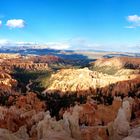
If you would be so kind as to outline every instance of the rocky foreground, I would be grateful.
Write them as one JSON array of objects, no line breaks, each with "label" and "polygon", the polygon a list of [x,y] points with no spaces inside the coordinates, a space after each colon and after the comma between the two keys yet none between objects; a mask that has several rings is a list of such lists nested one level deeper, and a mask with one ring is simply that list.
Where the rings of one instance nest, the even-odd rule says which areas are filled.
[{"label": "rocky foreground", "polygon": [[[112,106],[97,105],[93,100],[89,98],[85,104],[79,105],[77,104],[73,107],[71,107],[62,113],[62,118],[58,122],[55,118],[51,118],[49,111],[45,111],[44,108],[45,106],[43,102],[39,101],[33,93],[28,93],[27,97],[23,96],[19,97],[17,102],[9,108],[3,107],[0,108],[0,138],[3,140],[30,140],[28,139],[35,140],[60,140],[58,139],[65,140],[125,140],[130,139],[132,140],[139,139],[140,129],[140,124],[139,126],[140,120],[139,112],[140,100],[138,99],[126,98],[122,99],[118,97],[115,97]],[[135,119],[131,120],[132,111],[137,115]]]},{"label": "rocky foreground", "polygon": [[19,81],[12,76],[12,72],[27,71],[46,71],[52,69],[51,63],[56,66],[63,64],[64,66],[64,61],[56,57],[51,56],[25,57],[18,55],[10,55],[4,54],[0,56],[0,89],[1,87],[0,96],[0,140],[139,140],[140,138],[140,59],[136,58],[112,58],[108,59],[104,58],[93,62],[89,68],[79,68],[61,69],[53,73],[50,78],[45,81],[49,83],[42,93],[38,91],[37,93],[26,91],[28,92],[24,93],[18,89]]}]

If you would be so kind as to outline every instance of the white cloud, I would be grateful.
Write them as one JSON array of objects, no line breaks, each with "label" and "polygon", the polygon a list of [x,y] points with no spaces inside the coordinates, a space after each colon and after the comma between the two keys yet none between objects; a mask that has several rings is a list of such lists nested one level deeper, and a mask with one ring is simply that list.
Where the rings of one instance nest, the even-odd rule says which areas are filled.
[{"label": "white cloud", "polygon": [[11,19],[7,21],[6,26],[10,27],[11,28],[23,28],[25,25],[25,21],[22,19]]},{"label": "white cloud", "polygon": [[2,26],[2,21],[0,19],[0,26]]},{"label": "white cloud", "polygon": [[131,22],[140,22],[140,16],[136,15],[131,15],[127,17],[127,20]]},{"label": "white cloud", "polygon": [[135,28],[140,26],[140,16],[136,15],[130,15],[128,16],[127,17],[127,21],[131,23],[131,25],[124,27],[127,28]]}]

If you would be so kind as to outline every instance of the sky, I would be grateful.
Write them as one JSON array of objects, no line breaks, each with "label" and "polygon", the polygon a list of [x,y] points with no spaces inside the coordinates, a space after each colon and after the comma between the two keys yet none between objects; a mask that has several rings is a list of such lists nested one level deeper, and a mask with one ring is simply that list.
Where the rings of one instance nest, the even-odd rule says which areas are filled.
[{"label": "sky", "polygon": [[69,49],[90,50],[94,49],[99,50],[115,51],[136,52],[140,51],[140,0],[0,0],[0,46],[7,44],[7,45],[14,44],[26,45],[27,44],[45,44],[55,49]]}]

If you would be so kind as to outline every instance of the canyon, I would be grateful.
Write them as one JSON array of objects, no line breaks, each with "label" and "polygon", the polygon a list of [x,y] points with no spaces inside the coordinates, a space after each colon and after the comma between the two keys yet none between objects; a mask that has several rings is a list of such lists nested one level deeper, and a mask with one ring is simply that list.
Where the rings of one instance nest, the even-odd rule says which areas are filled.
[{"label": "canyon", "polygon": [[81,67],[73,65],[75,60],[65,60],[57,56],[50,55],[38,56],[25,56],[18,54],[0,54],[0,139],[3,140],[131,140],[140,139],[140,63],[140,58],[128,57],[123,57],[101,58],[88,64],[87,67]]}]

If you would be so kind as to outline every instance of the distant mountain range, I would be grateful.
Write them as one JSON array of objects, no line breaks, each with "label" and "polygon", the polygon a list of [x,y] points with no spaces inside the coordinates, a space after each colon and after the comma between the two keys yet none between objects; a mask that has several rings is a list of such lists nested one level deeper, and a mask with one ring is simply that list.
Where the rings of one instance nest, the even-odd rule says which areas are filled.
[{"label": "distant mountain range", "polygon": [[83,59],[90,59],[94,60],[99,58],[101,57],[110,58],[115,56],[121,57],[119,56],[134,57],[140,57],[140,53],[136,53],[122,52],[111,52],[99,50],[89,50],[85,51],[79,50],[58,50],[49,48],[46,46],[35,46],[27,45],[25,46],[1,46],[0,49],[0,53],[18,53],[22,55],[54,55],[60,57],[64,59],[80,60]]}]

